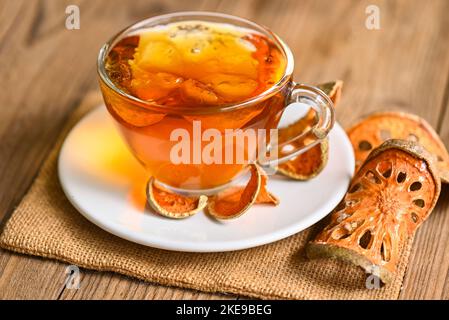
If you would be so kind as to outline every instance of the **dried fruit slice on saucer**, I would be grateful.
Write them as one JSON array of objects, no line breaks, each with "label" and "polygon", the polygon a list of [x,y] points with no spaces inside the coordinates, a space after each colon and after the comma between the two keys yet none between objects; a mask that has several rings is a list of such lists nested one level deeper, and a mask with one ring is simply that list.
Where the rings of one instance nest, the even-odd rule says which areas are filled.
[{"label": "dried fruit slice on saucer", "polygon": [[[295,122],[285,127],[279,128],[279,137],[280,141],[287,141],[298,135],[303,132],[311,126],[314,125],[317,120],[316,117],[316,112],[314,109],[310,108],[304,117],[300,118]],[[341,97],[341,93],[343,86],[343,81],[339,80],[330,82],[324,83],[317,86],[319,88],[326,94],[327,94],[333,103],[335,107],[339,102]]]},{"label": "dried fruit slice on saucer", "polygon": [[346,195],[341,204],[335,209],[330,218],[330,222],[307,247],[307,255],[311,258],[338,258],[355,264],[363,268],[367,272],[378,276],[385,283],[390,282],[394,276],[400,255],[400,250],[406,239],[410,238],[422,222],[426,219],[433,209],[439,196],[441,186],[440,179],[434,165],[432,157],[420,144],[409,141],[392,139],[387,141],[371,152],[353,179]]},{"label": "dried fruit slice on saucer", "polygon": [[297,180],[308,180],[318,175],[324,168],[328,161],[328,150],[329,146],[328,139],[325,139],[323,142],[313,147],[309,150],[303,153],[284,163],[280,164],[277,168],[278,172],[290,178]]},{"label": "dried fruit slice on saucer", "polygon": [[336,81],[332,81],[320,84],[317,87],[323,91],[326,95],[328,95],[334,104],[334,106],[338,104],[341,98],[341,94],[343,86],[343,81],[339,80],[334,80]]},{"label": "dried fruit slice on saucer", "polygon": [[259,193],[256,199],[255,204],[264,204],[277,206],[280,202],[280,200],[273,194],[267,190],[267,186],[268,178],[266,174],[262,174],[261,179],[261,185]]},{"label": "dried fruit slice on saucer", "polygon": [[157,213],[169,218],[180,219],[189,217],[206,207],[208,199],[207,196],[203,195],[196,197],[192,197],[176,194],[156,183],[153,177],[148,182],[147,198],[150,205]]},{"label": "dried fruit slice on saucer", "polygon": [[449,154],[443,143],[436,132],[433,129],[425,120],[417,116],[403,112],[379,112],[371,115],[361,121],[348,130],[347,132],[354,149],[356,162],[356,171],[371,151],[387,139],[400,139],[418,142],[429,152],[435,157],[435,164],[443,182],[449,183]]},{"label": "dried fruit slice on saucer", "polygon": [[[308,180],[318,175],[323,170],[327,163],[328,159],[328,153],[329,143],[327,138],[322,142],[309,150],[297,156],[290,160],[279,165],[277,169],[279,173],[296,180]],[[281,144],[288,141],[309,129],[316,123],[316,112],[311,108],[305,116],[294,123],[284,128],[279,128],[279,143]],[[317,86],[325,93],[329,96],[335,105],[340,101],[341,93],[343,85],[343,81],[338,80],[326,83]],[[293,141],[282,146],[279,150],[280,157],[287,154],[291,151],[303,145],[298,145],[298,142]]]},{"label": "dried fruit slice on saucer", "polygon": [[209,198],[208,205],[208,211],[210,215],[218,219],[230,219],[239,217],[247,211],[256,201],[260,192],[262,184],[262,175],[264,174],[261,168],[255,164],[250,164],[250,178],[246,186],[237,186],[231,187]]}]

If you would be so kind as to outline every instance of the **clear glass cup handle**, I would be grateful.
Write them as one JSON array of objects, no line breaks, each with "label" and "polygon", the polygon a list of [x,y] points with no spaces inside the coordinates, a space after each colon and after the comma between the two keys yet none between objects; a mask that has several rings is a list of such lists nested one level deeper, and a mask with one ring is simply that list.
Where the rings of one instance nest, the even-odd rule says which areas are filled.
[{"label": "clear glass cup handle", "polygon": [[[323,91],[316,87],[302,84],[294,84],[289,97],[286,108],[299,106],[304,108],[304,104],[316,111],[316,122],[308,130],[290,138],[288,141],[278,141],[276,138],[268,147],[269,153],[262,159],[257,159],[262,166],[274,167],[283,162],[287,161],[308,150],[318,144],[327,137],[335,122],[335,116],[333,102]],[[284,147],[288,147],[288,152],[283,152],[281,156],[278,150],[283,150]],[[295,103],[301,103],[300,105]]]}]

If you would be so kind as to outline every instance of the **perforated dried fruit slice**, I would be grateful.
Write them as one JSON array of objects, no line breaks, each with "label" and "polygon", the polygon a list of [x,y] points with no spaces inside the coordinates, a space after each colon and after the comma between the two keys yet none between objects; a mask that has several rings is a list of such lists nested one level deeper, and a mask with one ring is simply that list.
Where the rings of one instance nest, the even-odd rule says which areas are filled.
[{"label": "perforated dried fruit slice", "polygon": [[[300,180],[308,180],[318,175],[323,170],[327,163],[328,159],[328,152],[329,146],[327,138],[323,142],[313,147],[309,150],[278,166],[278,172],[293,179]],[[279,128],[279,143],[284,143],[304,132],[314,125],[316,121],[316,112],[311,108],[306,115],[296,122],[284,128]],[[339,102],[343,85],[343,81],[338,80],[326,83],[317,86],[331,98],[335,105]],[[299,142],[292,141],[278,151],[281,156],[288,152],[302,146]]]},{"label": "perforated dried fruit slice", "polygon": [[343,201],[334,211],[331,216],[330,222],[307,247],[307,253],[310,258],[324,257],[339,258],[353,263],[361,267],[369,273],[377,275],[384,282],[390,282],[394,276],[400,255],[400,250],[406,239],[410,238],[419,226],[427,217],[433,209],[440,193],[440,179],[437,174],[430,154],[420,145],[414,142],[392,139],[384,143],[371,153],[354,177]]},{"label": "perforated dried fruit slice", "polygon": [[243,214],[255,203],[260,191],[262,182],[262,177],[263,173],[261,168],[254,164],[250,164],[250,172],[251,176],[246,186],[243,187],[237,186],[229,188],[209,198],[208,205],[208,210],[209,214],[218,219],[230,219],[239,217]]},{"label": "perforated dried fruit slice", "polygon": [[206,196],[202,195],[198,197],[190,197],[174,193],[155,183],[154,178],[151,178],[148,184],[148,196],[147,194],[148,201],[153,209],[158,213],[166,217],[178,219],[185,218],[193,215],[206,207],[208,198]]},{"label": "perforated dried fruit slice", "polygon": [[435,158],[436,167],[443,182],[449,183],[449,154],[439,136],[425,120],[415,115],[402,112],[382,112],[372,114],[355,125],[347,131],[349,137],[354,149],[356,161],[356,169],[358,169],[371,150],[378,146],[384,141],[388,139],[400,139],[418,142],[426,148]]},{"label": "perforated dried fruit slice", "polygon": [[268,178],[266,174],[262,174],[261,179],[261,184],[259,193],[256,199],[255,204],[266,204],[273,205],[277,206],[280,202],[280,200],[273,194],[267,190],[267,186]]}]

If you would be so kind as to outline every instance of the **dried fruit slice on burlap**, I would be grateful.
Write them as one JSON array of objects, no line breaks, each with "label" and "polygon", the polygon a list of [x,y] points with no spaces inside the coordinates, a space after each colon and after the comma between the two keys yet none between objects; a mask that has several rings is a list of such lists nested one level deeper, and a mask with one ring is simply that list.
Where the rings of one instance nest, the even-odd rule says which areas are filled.
[{"label": "dried fruit slice on burlap", "polygon": [[[313,147],[309,150],[297,156],[290,160],[279,165],[277,169],[279,173],[297,180],[307,180],[312,178],[319,174],[324,168],[328,160],[328,151],[329,145],[327,137],[323,142]],[[280,144],[288,141],[309,129],[316,123],[316,112],[311,108],[305,116],[294,123],[284,128],[280,128],[278,139]],[[329,96],[335,105],[339,102],[343,85],[343,81],[338,80],[326,83],[317,86]],[[282,156],[290,150],[294,150],[302,146],[302,142],[297,142],[293,141],[283,146],[278,152]]]},{"label": "dried fruit slice on burlap", "polygon": [[208,211],[210,215],[218,219],[230,219],[239,217],[249,209],[256,201],[260,192],[262,181],[262,175],[264,174],[261,168],[255,164],[250,164],[250,178],[246,186],[237,186],[231,187],[209,198],[208,205]]},{"label": "dried fruit slice on burlap", "polygon": [[193,197],[177,194],[167,189],[156,183],[153,177],[148,181],[148,196],[147,194],[148,201],[152,208],[158,213],[166,217],[178,219],[185,218],[193,215],[206,207],[208,198],[204,195],[197,197]]},{"label": "dried fruit slice on burlap", "polygon": [[402,140],[388,140],[379,147],[372,151],[353,179],[346,195],[341,204],[335,209],[330,218],[330,222],[307,247],[307,255],[311,258],[325,257],[338,258],[355,264],[363,268],[366,272],[374,274],[386,283],[391,281],[394,276],[400,255],[400,250],[406,239],[410,238],[418,227],[427,217],[433,209],[440,193],[440,179],[436,172],[431,155],[420,145],[414,142]]},{"label": "dried fruit slice on burlap", "polygon": [[436,132],[433,129],[425,120],[417,116],[403,112],[379,112],[371,115],[361,121],[348,130],[347,132],[354,149],[356,162],[356,171],[360,165],[372,150],[384,141],[388,139],[400,139],[418,142],[436,158],[435,163],[440,176],[443,182],[449,183],[449,154],[443,143]]}]

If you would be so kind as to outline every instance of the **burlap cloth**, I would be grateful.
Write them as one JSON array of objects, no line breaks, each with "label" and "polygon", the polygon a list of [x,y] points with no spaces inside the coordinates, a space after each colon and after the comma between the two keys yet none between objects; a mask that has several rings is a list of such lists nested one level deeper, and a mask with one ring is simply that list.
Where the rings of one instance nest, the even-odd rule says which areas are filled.
[{"label": "burlap cloth", "polygon": [[281,241],[252,249],[223,253],[187,253],[173,252],[151,248],[129,242],[104,231],[88,221],[78,213],[65,197],[58,180],[56,168],[59,148],[67,132],[86,111],[100,103],[101,99],[98,94],[89,94],[71,118],[61,137],[45,162],[29,191],[5,225],[0,236],[0,246],[17,252],[60,260],[89,269],[104,271],[111,271],[159,284],[189,288],[211,292],[224,292],[259,298],[316,299],[394,299],[398,298],[410,251],[412,240],[403,249],[397,276],[392,283],[379,289],[365,289],[366,275],[356,267],[338,261],[328,260],[308,261],[304,254],[304,246],[316,231],[313,227]]}]

